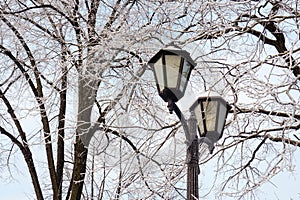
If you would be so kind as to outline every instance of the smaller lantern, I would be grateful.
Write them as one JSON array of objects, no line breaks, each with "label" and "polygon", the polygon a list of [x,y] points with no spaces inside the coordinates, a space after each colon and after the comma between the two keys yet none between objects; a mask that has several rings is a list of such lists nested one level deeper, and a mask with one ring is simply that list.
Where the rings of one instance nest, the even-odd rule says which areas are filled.
[{"label": "smaller lantern", "polygon": [[158,91],[162,99],[166,102],[177,102],[181,98],[182,98],[185,92],[190,75],[192,70],[196,65],[192,59],[187,51],[175,48],[168,48],[166,49],[162,49],[156,54],[152,57],[148,63],[152,68],[154,72],[156,82]]},{"label": "smaller lantern", "polygon": [[227,115],[231,107],[221,96],[214,95],[214,96],[199,97],[193,105],[191,106],[190,111],[194,112],[195,115],[197,120],[197,124],[200,135],[200,137],[204,137],[208,139],[213,144],[217,142],[222,136],[224,128]]}]

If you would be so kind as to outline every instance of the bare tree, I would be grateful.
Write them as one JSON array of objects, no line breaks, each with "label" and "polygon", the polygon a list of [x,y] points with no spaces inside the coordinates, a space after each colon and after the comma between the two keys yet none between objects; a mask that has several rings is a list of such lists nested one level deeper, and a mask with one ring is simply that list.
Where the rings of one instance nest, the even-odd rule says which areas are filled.
[{"label": "bare tree", "polygon": [[293,152],[299,145],[300,108],[299,81],[299,1],[255,0],[236,1],[230,0],[186,1],[159,1],[83,0],[65,1],[31,0],[25,1],[14,0],[1,2],[0,56],[1,60],[0,95],[0,141],[1,169],[9,169],[13,178],[15,167],[11,157],[24,158],[33,184],[36,199],[119,199],[123,198],[138,199],[156,198],[167,199],[181,199],[185,197],[185,138],[180,124],[175,116],[168,114],[164,104],[157,95],[152,73],[146,63],[159,48],[174,44],[190,51],[198,64],[192,75],[189,91],[196,94],[205,90],[215,91],[225,96],[232,106],[224,137],[217,145],[213,154],[202,160],[201,165],[211,162],[217,162],[213,192],[219,197],[250,198],[254,196],[256,189],[283,169],[289,169],[293,160]]}]

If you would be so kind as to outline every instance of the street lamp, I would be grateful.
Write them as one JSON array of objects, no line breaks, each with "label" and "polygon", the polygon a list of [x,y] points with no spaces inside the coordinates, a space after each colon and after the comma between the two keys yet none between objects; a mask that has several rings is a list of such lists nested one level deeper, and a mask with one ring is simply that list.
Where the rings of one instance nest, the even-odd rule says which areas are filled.
[{"label": "street lamp", "polygon": [[165,48],[167,49],[162,49],[150,59],[149,64],[152,68],[154,72],[157,87],[160,97],[166,102],[177,102],[181,98],[182,98],[185,92],[190,75],[192,70],[196,65],[190,56],[188,52],[177,48]]},{"label": "street lamp", "polygon": [[[184,95],[191,72],[196,65],[190,56],[190,54],[186,51],[175,48],[170,48],[166,49],[162,49],[150,59],[148,63],[152,68],[154,72],[157,87],[160,97],[166,102],[168,102],[168,107],[171,114],[173,110],[181,121],[185,133],[188,146],[187,151],[187,200],[198,199],[198,174],[200,173],[199,168],[199,144],[206,142],[209,146],[211,154],[212,152],[214,144],[221,138],[223,131],[227,115],[230,108],[226,101],[219,96],[211,96],[199,97],[196,101],[190,108],[191,116],[189,120],[189,127],[186,119],[185,119],[180,110],[175,103]],[[200,134],[200,140],[198,139],[197,132],[197,126]]]},{"label": "street lamp", "polygon": [[225,124],[226,118],[231,107],[222,97],[216,94],[212,93],[208,93],[198,98],[190,108],[190,111],[194,113],[197,120],[197,125],[200,137],[205,138],[204,142],[205,142],[211,147],[210,150],[212,151],[214,145],[222,136]]}]

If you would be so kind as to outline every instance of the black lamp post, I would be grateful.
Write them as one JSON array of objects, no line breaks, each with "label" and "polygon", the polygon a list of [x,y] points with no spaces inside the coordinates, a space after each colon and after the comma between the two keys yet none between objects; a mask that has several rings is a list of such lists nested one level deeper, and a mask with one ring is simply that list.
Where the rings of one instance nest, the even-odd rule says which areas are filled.
[{"label": "black lamp post", "polygon": [[[191,116],[189,120],[189,127],[187,121],[182,114],[180,110],[175,103],[184,95],[191,72],[196,65],[187,51],[182,50],[175,48],[170,48],[168,49],[162,49],[150,59],[148,63],[152,68],[154,72],[158,91],[162,99],[166,102],[168,102],[168,107],[170,112],[174,111],[181,121],[186,137],[188,145],[187,152],[187,199],[190,200],[199,198],[198,191],[198,174],[200,173],[199,168],[199,143],[205,142],[209,145],[211,153],[212,152],[214,144],[221,138],[223,131],[227,115],[230,108],[226,101],[219,96],[203,97],[198,98],[194,104],[190,107]],[[197,132],[197,126],[200,134],[200,140],[198,139]]]}]

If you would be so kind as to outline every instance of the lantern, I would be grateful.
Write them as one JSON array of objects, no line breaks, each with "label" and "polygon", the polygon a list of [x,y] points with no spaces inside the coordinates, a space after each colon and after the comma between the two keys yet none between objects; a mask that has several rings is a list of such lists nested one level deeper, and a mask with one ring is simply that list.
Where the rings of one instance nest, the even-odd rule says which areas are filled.
[{"label": "lantern", "polygon": [[222,97],[218,96],[209,96],[205,97],[199,97],[193,105],[191,106],[190,111],[194,113],[197,120],[197,124],[200,135],[200,137],[204,137],[208,139],[213,144],[217,142],[222,136],[224,128],[227,115],[231,107]]},{"label": "lantern", "polygon": [[150,59],[149,64],[152,68],[154,72],[157,87],[160,97],[166,102],[177,102],[181,98],[182,98],[185,92],[190,75],[192,70],[196,65],[192,59],[187,51],[175,48],[169,48],[167,49],[162,49]]}]

